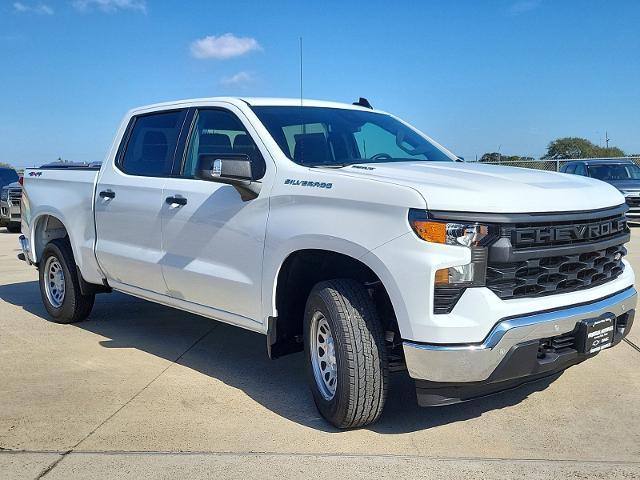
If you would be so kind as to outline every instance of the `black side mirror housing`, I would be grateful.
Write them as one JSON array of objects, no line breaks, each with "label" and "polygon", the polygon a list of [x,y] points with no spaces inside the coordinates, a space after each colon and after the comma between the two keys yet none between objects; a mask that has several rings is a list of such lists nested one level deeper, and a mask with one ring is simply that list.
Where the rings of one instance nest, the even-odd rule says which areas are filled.
[{"label": "black side mirror housing", "polygon": [[250,182],[254,180],[252,169],[252,165],[248,155],[240,154],[201,154],[199,157],[198,174],[198,178],[205,180],[217,181],[228,180],[233,180]]},{"label": "black side mirror housing", "polygon": [[238,189],[245,200],[254,198],[259,194],[261,183],[255,181],[252,163],[248,155],[244,154],[200,154],[198,160],[197,178],[204,180],[233,185]]}]

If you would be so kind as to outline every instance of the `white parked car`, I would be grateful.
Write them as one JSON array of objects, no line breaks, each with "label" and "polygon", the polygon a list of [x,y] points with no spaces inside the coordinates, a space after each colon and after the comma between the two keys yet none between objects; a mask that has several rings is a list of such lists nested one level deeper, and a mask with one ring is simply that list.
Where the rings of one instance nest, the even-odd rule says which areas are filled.
[{"label": "white parked car", "polygon": [[23,258],[39,267],[43,303],[53,319],[62,323],[82,321],[90,314],[95,294],[113,289],[264,334],[271,358],[303,350],[313,396],[322,415],[339,428],[357,427],[376,421],[382,412],[389,384],[388,371],[406,369],[415,382],[420,405],[443,405],[482,396],[560,372],[621,341],[632,326],[636,301],[633,271],[624,259],[629,233],[625,219],[625,198],[613,187],[593,179],[548,172],[460,162],[451,152],[396,117],[370,108],[365,100],[353,105],[303,100],[240,98],[212,98],[160,104],[131,110],[125,117],[102,166],[27,170],[24,181],[22,237]]}]

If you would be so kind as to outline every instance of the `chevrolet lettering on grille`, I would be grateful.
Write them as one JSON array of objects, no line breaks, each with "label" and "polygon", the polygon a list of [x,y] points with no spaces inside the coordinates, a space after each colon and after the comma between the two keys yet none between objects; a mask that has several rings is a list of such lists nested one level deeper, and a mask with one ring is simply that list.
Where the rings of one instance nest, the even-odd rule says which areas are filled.
[{"label": "chevrolet lettering on grille", "polygon": [[543,245],[552,242],[567,242],[585,240],[596,240],[604,237],[608,237],[626,231],[626,220],[622,219],[614,219],[602,222],[580,225],[556,226],[537,227],[520,229],[516,229],[513,233],[512,241],[515,246],[520,247]]}]

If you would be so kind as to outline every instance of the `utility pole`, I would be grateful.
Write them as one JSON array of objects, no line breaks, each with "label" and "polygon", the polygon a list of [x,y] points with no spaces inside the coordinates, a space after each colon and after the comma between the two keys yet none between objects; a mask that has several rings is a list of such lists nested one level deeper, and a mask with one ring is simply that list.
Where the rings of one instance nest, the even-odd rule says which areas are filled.
[{"label": "utility pole", "polygon": [[609,144],[610,138],[608,137],[608,133],[609,132],[605,131],[605,139],[606,149],[609,149]]}]

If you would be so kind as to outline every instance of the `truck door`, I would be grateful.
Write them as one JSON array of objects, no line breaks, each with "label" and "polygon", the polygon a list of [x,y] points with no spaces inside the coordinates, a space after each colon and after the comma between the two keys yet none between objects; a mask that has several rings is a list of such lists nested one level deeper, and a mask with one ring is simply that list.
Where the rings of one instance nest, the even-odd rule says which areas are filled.
[{"label": "truck door", "polygon": [[127,290],[126,286],[139,288],[166,295],[167,289],[162,274],[161,261],[163,256],[161,228],[161,214],[164,205],[163,188],[166,177],[171,176],[177,143],[186,117],[187,109],[151,113],[132,117],[114,162],[104,168],[98,181],[95,211],[97,235],[96,253],[98,261],[112,285]]},{"label": "truck door", "polygon": [[243,114],[230,108],[201,108],[195,112],[183,157],[179,178],[170,178],[165,180],[162,225],[165,254],[162,264],[165,278],[171,295],[178,299],[217,310],[218,318],[256,328],[256,322],[261,322],[261,281],[263,252],[268,211],[268,196],[264,195],[267,186],[263,184],[262,194],[252,199],[243,198],[235,186],[195,178],[199,155],[231,154],[235,153],[248,155],[259,178],[265,174],[264,147],[259,147],[250,123],[241,121]]}]

